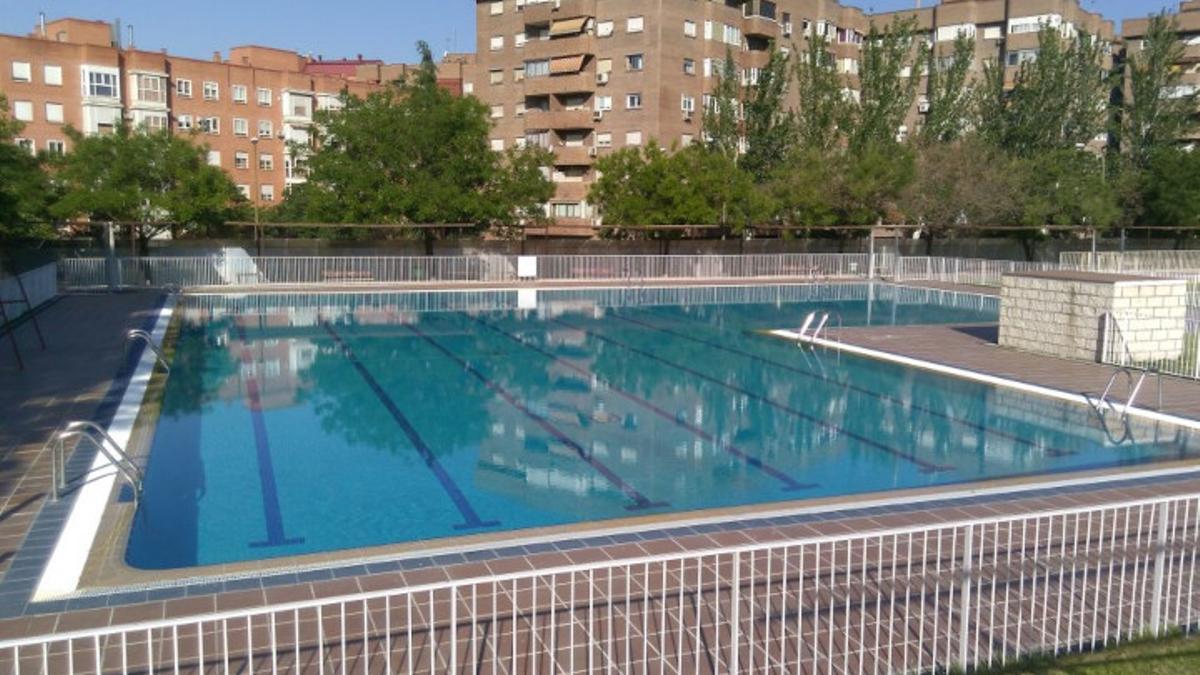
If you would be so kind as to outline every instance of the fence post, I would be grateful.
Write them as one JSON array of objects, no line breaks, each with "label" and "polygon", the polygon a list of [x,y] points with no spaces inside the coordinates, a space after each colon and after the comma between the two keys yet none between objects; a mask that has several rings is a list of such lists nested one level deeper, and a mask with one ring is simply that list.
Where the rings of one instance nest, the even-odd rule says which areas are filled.
[{"label": "fence post", "polygon": [[104,231],[105,265],[108,286],[110,291],[115,291],[119,288],[121,280],[121,273],[119,269],[119,262],[115,253],[115,242],[112,222],[103,224]]},{"label": "fence post", "polygon": [[961,564],[962,568],[961,578],[962,577],[960,597],[961,601],[960,610],[961,622],[959,652],[958,659],[960,668],[964,671],[968,670],[969,629],[970,605],[971,601],[972,571],[971,565],[973,544],[974,524],[968,524],[966,528],[964,545]]},{"label": "fence post", "polygon": [[[731,591],[731,617],[730,640],[731,655],[728,662],[730,675],[737,675],[739,671],[740,613],[740,565],[741,555],[740,551],[735,551],[733,562],[733,573]],[[834,630],[831,625],[830,630]]]},{"label": "fence post", "polygon": [[1163,599],[1164,571],[1166,553],[1168,525],[1168,506],[1165,502],[1159,505],[1158,529],[1155,548],[1155,560],[1151,614],[1151,628],[1153,635],[1157,637],[1161,634],[1161,607]]}]

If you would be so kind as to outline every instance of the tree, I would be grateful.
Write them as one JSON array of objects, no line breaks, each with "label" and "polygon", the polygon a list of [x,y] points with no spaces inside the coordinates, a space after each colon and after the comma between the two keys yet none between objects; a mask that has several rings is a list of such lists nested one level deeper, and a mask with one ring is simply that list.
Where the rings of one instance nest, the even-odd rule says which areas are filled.
[{"label": "tree", "polygon": [[1031,226],[1054,225],[1078,225],[1090,227],[1107,227],[1117,222],[1121,213],[1116,193],[1104,177],[1102,163],[1099,157],[1093,153],[1072,148],[1045,152],[1032,157],[1020,159],[1017,166],[1020,192],[1025,195],[1020,218],[1023,224]]},{"label": "tree", "polygon": [[859,71],[860,89],[858,100],[849,104],[845,126],[850,148],[854,151],[895,142],[899,130],[912,106],[919,81],[913,47],[915,20],[896,20],[881,31],[873,23],[863,45]]},{"label": "tree", "polygon": [[327,222],[364,223],[465,223],[485,227],[509,228],[543,216],[542,205],[553,195],[553,186],[540,169],[550,163],[549,153],[537,148],[520,149],[501,154],[489,147],[491,124],[486,106],[474,97],[456,97],[437,85],[436,67],[427,44],[419,43],[423,62],[413,78],[362,98],[343,96],[344,108],[339,111],[323,111],[317,115],[316,150],[308,160],[308,183],[296,199],[304,201],[307,218]]},{"label": "tree", "polygon": [[196,145],[188,139],[164,132],[151,132],[120,125],[112,134],[85,136],[72,128],[66,131],[74,149],[60,160],[56,178],[63,183],[64,194],[53,206],[53,214],[63,218],[86,216],[95,221],[136,222],[139,242],[144,253],[152,236],[169,228],[177,235],[185,228],[205,228],[217,225],[236,215],[241,198],[235,185],[221,169],[206,163],[206,147]]},{"label": "tree", "polygon": [[951,142],[940,142],[928,138],[916,145],[915,179],[904,191],[900,200],[902,209],[909,219],[924,226],[926,253],[931,254],[935,240],[957,230],[1015,223],[1020,213],[1020,201],[1012,161],[1003,152],[990,146],[977,137],[969,137]]},{"label": "tree", "polygon": [[973,89],[968,77],[975,53],[975,39],[965,34],[958,34],[950,55],[939,57],[936,48],[925,48],[929,108],[921,133],[924,139],[939,142],[952,142],[958,140],[971,125],[971,108],[974,96]]},{"label": "tree", "polygon": [[995,145],[1022,156],[1064,148],[1071,149],[1088,142],[1105,129],[1111,80],[1104,68],[1101,41],[1085,32],[1067,40],[1057,27],[1044,26],[1039,33],[1039,46],[1037,56],[1020,64],[1011,90],[1004,91],[1004,66],[993,62],[986,65],[979,101],[980,130]]},{"label": "tree", "polygon": [[842,224],[856,224],[869,225],[880,221],[895,222],[899,215],[898,203],[904,190],[914,178],[914,158],[910,148],[890,139],[885,142],[872,143],[855,152],[845,153],[842,157],[841,175],[834,186],[838,199],[838,210]]},{"label": "tree", "polygon": [[52,187],[39,159],[14,143],[23,127],[22,123],[9,117],[6,98],[0,93],[0,239],[16,239],[52,236],[54,230],[46,223],[49,217],[48,206]]},{"label": "tree", "polygon": [[796,112],[797,141],[802,153],[828,151],[838,144],[839,123],[845,116],[846,101],[832,55],[828,51],[828,42],[825,36],[810,32],[806,37],[805,48],[794,61],[794,72],[798,101]]},{"label": "tree", "polygon": [[788,56],[771,44],[767,65],[759,71],[757,78],[746,97],[745,110],[745,153],[740,162],[743,169],[752,175],[756,183],[765,183],[770,176],[787,158],[796,144],[796,115],[785,107],[785,98],[789,89],[791,68]]},{"label": "tree", "polygon": [[826,226],[839,224],[838,200],[833,187],[838,181],[842,155],[829,153],[819,148],[806,147],[797,150],[786,165],[776,172],[772,180],[766,187],[772,213],[785,225],[812,227]]},{"label": "tree", "polygon": [[1196,109],[1196,95],[1181,88],[1183,71],[1176,66],[1182,59],[1185,48],[1179,40],[1175,22],[1163,13],[1151,18],[1140,50],[1130,47],[1127,63],[1129,96],[1123,101],[1119,134],[1120,143],[1135,167],[1144,169],[1153,155],[1161,149],[1174,145],[1193,122]]},{"label": "tree", "polygon": [[727,48],[725,58],[721,65],[716,84],[704,112],[703,127],[706,144],[710,150],[721,154],[736,163],[740,155],[742,144],[742,89],[738,76],[738,65],[735,60],[731,49]]},{"label": "tree", "polygon": [[[1171,147],[1164,147],[1156,150],[1148,157],[1146,168],[1141,177],[1142,181],[1141,191],[1144,201],[1144,213],[1143,220],[1144,224],[1173,227],[1200,228],[1200,152]],[[1179,230],[1176,236],[1177,245],[1193,234],[1193,230]]]},{"label": "tree", "polygon": [[606,227],[616,228],[608,234],[617,234],[621,225],[719,224],[729,226],[732,231],[740,231],[755,215],[755,192],[751,178],[727,156],[697,144],[671,152],[652,142],[643,148],[625,148],[600,159],[596,167],[600,177],[591,188],[588,200],[602,210]]}]

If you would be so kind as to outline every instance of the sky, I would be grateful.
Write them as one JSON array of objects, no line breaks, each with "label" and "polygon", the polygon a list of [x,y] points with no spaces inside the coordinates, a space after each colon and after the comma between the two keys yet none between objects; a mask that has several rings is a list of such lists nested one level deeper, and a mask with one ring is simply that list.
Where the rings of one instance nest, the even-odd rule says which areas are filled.
[{"label": "sky", "polygon": [[[51,18],[67,16],[94,19],[121,19],[124,26],[133,25],[137,47],[155,50],[165,47],[174,54],[208,59],[216,49],[226,54],[230,46],[254,43],[334,58],[362,56],[393,62],[413,61],[416,41],[427,40],[437,56],[446,51],[469,51],[474,49],[474,0],[203,0],[172,0],[153,2],[145,0],[0,0],[0,33],[27,34],[34,28],[39,10]],[[1086,9],[1099,12],[1116,21],[1118,28],[1122,19],[1147,15],[1166,7],[1177,8],[1178,0],[1082,0]],[[849,0],[845,3],[875,12],[914,7],[917,0]]]}]

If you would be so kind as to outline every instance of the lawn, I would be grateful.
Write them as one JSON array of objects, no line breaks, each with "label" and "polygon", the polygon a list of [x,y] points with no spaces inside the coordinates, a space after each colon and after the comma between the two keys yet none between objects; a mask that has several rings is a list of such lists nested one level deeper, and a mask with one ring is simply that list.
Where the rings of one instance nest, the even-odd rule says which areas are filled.
[{"label": "lawn", "polygon": [[1056,660],[1042,659],[1028,661],[1012,667],[987,672],[998,675],[1192,675],[1200,672],[1200,638],[1193,636],[1134,642],[1096,652],[1066,656]]}]

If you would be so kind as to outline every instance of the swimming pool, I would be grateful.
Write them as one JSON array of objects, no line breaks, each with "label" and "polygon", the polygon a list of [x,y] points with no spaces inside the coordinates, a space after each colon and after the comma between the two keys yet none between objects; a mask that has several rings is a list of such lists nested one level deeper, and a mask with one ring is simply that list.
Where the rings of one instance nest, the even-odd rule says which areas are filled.
[{"label": "swimming pool", "polygon": [[867,284],[740,288],[464,292],[187,297],[176,310],[179,332],[148,459],[143,497],[134,518],[124,558],[136,569],[171,569],[577,523],[941,485],[1189,458],[1195,444],[1186,430],[1135,425],[1134,440],[1118,444],[1090,419],[1088,408],[881,362],[806,350],[761,333],[767,329],[796,326],[814,308],[838,311],[846,325],[995,322],[995,299]]}]

